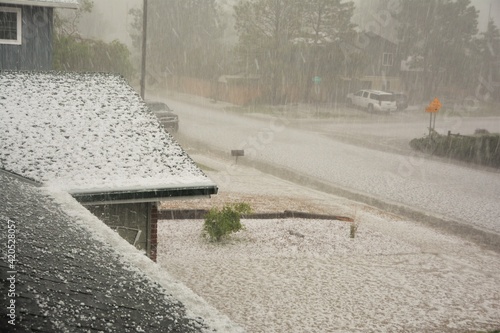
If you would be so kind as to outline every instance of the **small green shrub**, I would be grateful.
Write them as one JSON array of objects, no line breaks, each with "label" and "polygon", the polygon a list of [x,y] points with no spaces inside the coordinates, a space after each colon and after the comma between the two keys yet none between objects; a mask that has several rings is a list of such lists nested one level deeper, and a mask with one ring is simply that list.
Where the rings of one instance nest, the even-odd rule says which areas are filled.
[{"label": "small green shrub", "polygon": [[222,209],[212,208],[205,216],[205,220],[203,228],[203,235],[211,241],[219,242],[225,237],[234,232],[240,231],[243,227],[240,221],[241,215],[251,213],[251,207],[245,203],[237,203],[239,204],[225,205]]}]

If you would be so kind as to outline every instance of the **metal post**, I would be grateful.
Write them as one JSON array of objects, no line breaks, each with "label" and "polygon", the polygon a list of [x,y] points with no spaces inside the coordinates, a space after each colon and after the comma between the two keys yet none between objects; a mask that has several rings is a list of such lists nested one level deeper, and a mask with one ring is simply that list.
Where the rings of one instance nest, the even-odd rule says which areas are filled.
[{"label": "metal post", "polygon": [[429,131],[429,136],[431,136],[432,122],[432,113],[433,115],[432,111],[430,114],[430,118]]},{"label": "metal post", "polygon": [[146,53],[147,43],[147,0],[143,0],[143,20],[142,43],[142,50],[141,73],[141,80],[140,84],[141,86],[141,96],[144,100],[145,96],[145,88],[146,82],[145,84],[146,70],[146,57],[147,51]]}]

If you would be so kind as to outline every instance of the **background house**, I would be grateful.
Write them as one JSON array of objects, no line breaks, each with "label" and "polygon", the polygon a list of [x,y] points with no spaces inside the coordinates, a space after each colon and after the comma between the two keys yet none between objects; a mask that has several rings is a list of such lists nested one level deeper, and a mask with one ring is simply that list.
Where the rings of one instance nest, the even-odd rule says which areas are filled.
[{"label": "background house", "polygon": [[208,196],[217,193],[217,187],[197,166],[174,139],[166,132],[138,94],[133,90],[121,76],[101,73],[5,72],[0,72],[0,168],[46,185],[69,193],[138,248],[146,252],[151,259],[156,260],[157,201],[180,197]]},{"label": "background house", "polygon": [[400,91],[403,89],[400,76],[400,67],[401,61],[397,41],[392,41],[380,35],[370,32],[364,32],[363,35],[360,52],[364,55],[365,65],[358,76],[350,79],[344,79],[344,89],[342,96],[346,96],[348,92],[354,92],[361,89],[371,89],[387,91]]},{"label": "background house", "polygon": [[0,0],[0,69],[21,70],[47,70],[52,68],[52,62],[53,18],[54,8],[78,8],[78,0]]}]

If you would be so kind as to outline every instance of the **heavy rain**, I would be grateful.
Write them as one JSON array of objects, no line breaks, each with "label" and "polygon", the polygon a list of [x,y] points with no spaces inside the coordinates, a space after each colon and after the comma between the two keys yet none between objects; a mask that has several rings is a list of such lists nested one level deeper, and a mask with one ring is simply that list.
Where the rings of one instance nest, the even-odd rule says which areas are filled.
[{"label": "heavy rain", "polygon": [[115,332],[500,332],[500,0],[0,0],[0,179],[2,183],[0,221],[3,317],[0,327],[8,332],[18,329],[63,332],[82,329]]}]

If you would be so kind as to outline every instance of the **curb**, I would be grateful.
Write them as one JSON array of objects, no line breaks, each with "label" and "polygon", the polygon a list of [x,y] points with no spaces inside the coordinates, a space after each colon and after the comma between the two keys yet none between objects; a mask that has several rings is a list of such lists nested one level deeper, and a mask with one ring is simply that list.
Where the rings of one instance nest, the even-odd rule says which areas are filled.
[{"label": "curb", "polygon": [[[346,222],[354,222],[354,219],[344,216],[329,215],[309,213],[294,211],[287,211],[281,212],[258,213],[242,215],[242,219],[274,219],[295,218],[308,219],[331,220],[336,220]],[[204,219],[205,215],[210,211],[205,209],[179,209],[175,210],[158,210],[158,220],[175,220],[198,219]]]}]

